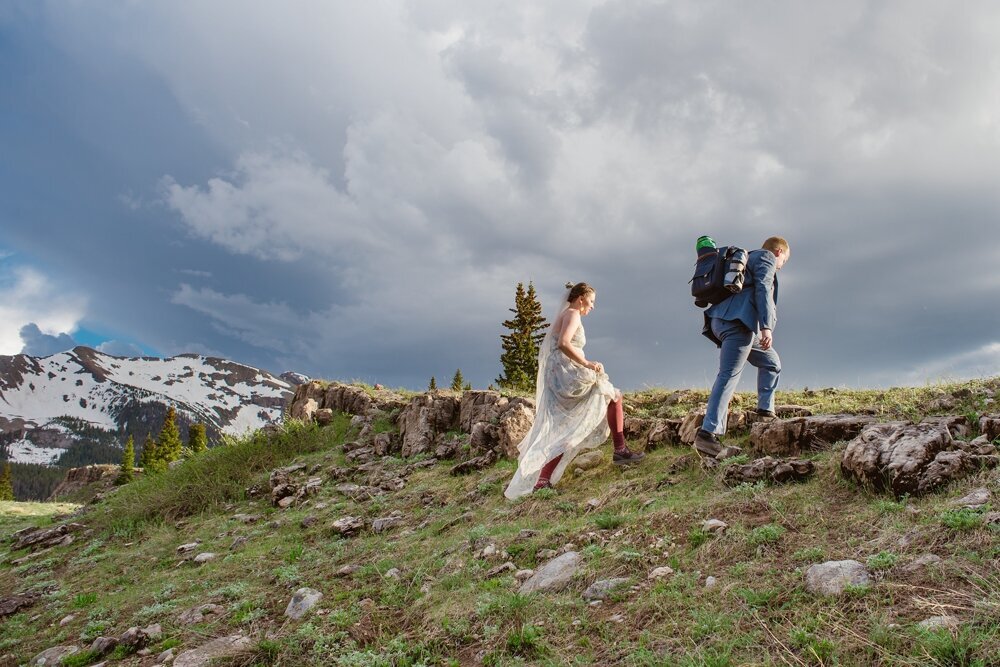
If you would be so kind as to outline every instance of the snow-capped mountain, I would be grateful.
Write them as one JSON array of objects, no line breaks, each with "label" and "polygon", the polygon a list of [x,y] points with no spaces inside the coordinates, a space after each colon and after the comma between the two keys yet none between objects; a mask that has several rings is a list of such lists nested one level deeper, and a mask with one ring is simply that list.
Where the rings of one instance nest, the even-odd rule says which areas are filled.
[{"label": "snow-capped mountain", "polygon": [[[72,447],[118,447],[131,434],[138,448],[148,434],[157,435],[169,405],[175,407],[182,437],[186,439],[188,426],[195,421],[206,425],[211,440],[224,434],[241,434],[281,419],[283,408],[295,387],[286,380],[252,367],[218,358],[187,354],[165,359],[114,357],[80,345],[71,351],[40,358],[24,355],[0,356],[0,444],[13,462],[53,464]],[[292,380],[299,374],[286,374]]]}]

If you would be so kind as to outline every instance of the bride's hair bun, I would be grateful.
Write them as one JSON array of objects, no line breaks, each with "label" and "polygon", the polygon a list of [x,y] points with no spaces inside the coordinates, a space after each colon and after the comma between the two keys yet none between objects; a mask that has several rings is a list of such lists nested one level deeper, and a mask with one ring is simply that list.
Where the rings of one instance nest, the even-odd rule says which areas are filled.
[{"label": "bride's hair bun", "polygon": [[571,302],[580,296],[590,293],[595,293],[595,290],[588,284],[584,282],[576,283],[577,284],[566,283],[566,287],[569,291],[567,298],[567,302]]}]

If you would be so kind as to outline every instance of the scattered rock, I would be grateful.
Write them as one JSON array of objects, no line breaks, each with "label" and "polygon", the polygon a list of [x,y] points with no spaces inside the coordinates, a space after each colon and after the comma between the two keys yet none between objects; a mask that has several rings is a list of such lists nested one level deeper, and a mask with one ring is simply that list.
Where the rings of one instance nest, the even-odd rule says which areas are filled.
[{"label": "scattered rock", "polygon": [[214,553],[210,552],[203,552],[194,557],[193,561],[197,564],[203,564],[213,560],[218,556]]},{"label": "scattered rock", "polygon": [[534,575],[535,571],[532,569],[520,569],[515,572],[514,577],[517,581],[522,582],[526,581]]},{"label": "scattered rock", "polygon": [[300,520],[300,525],[303,529],[307,529],[318,522],[318,518],[313,515],[309,515]]},{"label": "scattered rock", "polygon": [[33,551],[45,548],[61,545],[69,534],[78,531],[85,527],[77,523],[69,523],[51,528],[29,528],[18,531],[13,535],[13,543],[11,550],[15,551],[29,547]]},{"label": "scattered rock", "polygon": [[667,566],[661,566],[656,568],[655,568],[648,574],[647,579],[652,580],[657,580],[662,579],[671,575],[675,572],[671,567]]},{"label": "scattered rock", "polygon": [[152,624],[141,630],[146,636],[150,642],[158,641],[162,636],[162,626],[158,623]]},{"label": "scattered rock", "polygon": [[702,529],[709,533],[716,534],[720,534],[728,528],[728,524],[726,522],[716,519],[708,519],[702,522]]},{"label": "scattered rock", "polygon": [[237,551],[241,549],[248,543],[249,539],[245,536],[239,536],[235,538],[230,546],[230,551]]},{"label": "scattered rock", "polygon": [[529,529],[521,529],[518,534],[518,539],[521,540],[529,539],[537,535],[537,531]]},{"label": "scattered rock", "polygon": [[352,565],[346,565],[337,570],[334,576],[339,577],[347,577],[352,575],[356,572],[361,569],[358,565],[350,564]]},{"label": "scattered rock", "polygon": [[961,508],[980,509],[990,502],[991,496],[990,490],[984,487],[980,487],[972,491],[965,496],[952,502],[953,505]]},{"label": "scattered rock", "polygon": [[118,639],[118,643],[136,650],[146,647],[149,643],[151,638],[144,630],[134,626],[126,630]]},{"label": "scattered rock", "polygon": [[365,527],[365,523],[362,519],[351,516],[346,516],[334,521],[331,527],[334,532],[342,536],[352,536]]},{"label": "scattered rock", "polygon": [[612,578],[596,581],[585,590],[582,595],[583,599],[587,601],[600,600],[606,600],[617,590],[627,585],[630,580],[626,578]]},{"label": "scattered rock", "polygon": [[[34,605],[41,597],[41,593],[37,591],[27,591],[0,599],[0,618],[4,618]],[[74,618],[71,616],[66,618]]]},{"label": "scattered rock", "polygon": [[825,595],[840,595],[847,586],[867,586],[871,581],[868,571],[864,565],[854,560],[844,560],[842,561],[830,561],[820,564],[811,565],[806,571],[805,576],[807,590],[813,593]]},{"label": "scattered rock", "polygon": [[334,414],[332,409],[326,408],[323,408],[316,410],[313,416],[317,424],[321,426],[326,426],[332,423]]},{"label": "scattered rock", "polygon": [[225,608],[219,605],[208,603],[187,610],[177,617],[177,622],[181,625],[192,625],[204,622],[207,619],[212,620],[223,617],[226,612]]},{"label": "scattered rock", "polygon": [[315,606],[323,598],[323,593],[310,588],[303,587],[295,591],[285,610],[284,615],[295,620],[299,620]]},{"label": "scattered rock", "polygon": [[508,561],[491,569],[486,574],[486,578],[493,578],[507,572],[514,572],[518,570],[516,566],[512,561]]},{"label": "scattered rock", "polygon": [[542,565],[520,588],[519,593],[524,594],[535,592],[557,592],[565,588],[579,568],[582,558],[578,552],[570,551]]},{"label": "scattered rock", "polygon": [[173,667],[205,667],[212,659],[236,656],[250,650],[255,643],[249,638],[239,633],[225,637],[214,639],[197,648],[183,652],[174,660]]},{"label": "scattered rock", "polygon": [[118,639],[113,637],[97,637],[92,643],[89,650],[97,655],[102,656],[114,650],[118,644]]},{"label": "scattered rock", "polygon": [[403,513],[397,510],[390,514],[389,516],[375,519],[372,523],[372,531],[377,534],[380,534],[400,525],[404,522],[404,518]]},{"label": "scattered rock", "polygon": [[200,544],[200,542],[193,542],[191,543],[183,544],[177,547],[176,550],[177,553],[182,554],[190,552],[196,549]]},{"label": "scattered rock", "polygon": [[980,433],[985,436],[987,440],[992,441],[1000,437],[1000,415],[996,414],[988,414],[980,416],[979,427]]},{"label": "scattered rock", "polygon": [[251,524],[256,522],[260,520],[261,515],[255,514],[251,514],[239,513],[231,517],[235,520],[245,524]]},{"label": "scattered rock", "polygon": [[386,571],[383,576],[387,579],[398,580],[401,578],[401,571],[397,568],[393,567]]},{"label": "scattered rock", "polygon": [[928,618],[918,624],[919,627],[929,630],[938,629],[945,629],[953,632],[958,630],[961,624],[958,618],[950,615],[943,615]]},{"label": "scattered rock", "polygon": [[74,645],[68,645],[49,648],[32,658],[29,664],[33,667],[50,666],[59,665],[64,658],[79,652],[80,648]]},{"label": "scattered rock", "polygon": [[791,481],[802,481],[811,475],[815,470],[814,462],[803,459],[777,459],[767,456],[747,464],[739,465],[728,465],[723,475],[723,480],[727,485],[734,486],[744,483],[752,484],[761,481],[776,483],[783,483]]},{"label": "scattered rock", "polygon": [[591,498],[586,502],[585,506],[586,510],[591,511],[598,509],[601,505],[601,501],[597,498]]},{"label": "scattered rock", "polygon": [[162,652],[157,656],[156,660],[156,664],[164,664],[169,662],[174,659],[174,649],[170,648]]},{"label": "scattered rock", "polygon": [[924,554],[902,568],[902,571],[906,573],[914,573],[931,565],[939,563],[942,559],[938,556],[934,554]]},{"label": "scattered rock", "polygon": [[73,614],[69,614],[59,621],[59,627],[64,627],[73,621],[77,616]]},{"label": "scattered rock", "polygon": [[449,473],[454,476],[466,474],[492,466],[499,459],[495,450],[489,450],[484,454],[453,466]]},{"label": "scattered rock", "polygon": [[601,465],[605,459],[603,453],[598,449],[591,449],[585,451],[572,460],[572,465],[577,468],[583,470],[588,470],[593,469]]},{"label": "scattered rock", "polygon": [[974,469],[973,457],[954,446],[951,434],[944,425],[930,423],[910,424],[890,423],[868,426],[846,446],[841,464],[843,476],[854,479],[864,486],[877,490],[888,490],[898,498],[904,494],[921,495],[966,475]]},{"label": "scattered rock", "polygon": [[705,588],[710,589],[716,587],[717,583],[716,577],[712,576],[708,576],[705,581]]}]

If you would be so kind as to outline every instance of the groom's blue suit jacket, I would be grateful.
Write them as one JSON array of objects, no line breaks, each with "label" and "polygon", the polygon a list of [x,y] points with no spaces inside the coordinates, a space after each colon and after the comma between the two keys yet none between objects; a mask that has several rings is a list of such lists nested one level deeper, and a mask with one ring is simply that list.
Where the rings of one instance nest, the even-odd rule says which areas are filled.
[{"label": "groom's blue suit jacket", "polygon": [[705,312],[705,335],[718,344],[720,344],[711,333],[710,318],[718,318],[726,320],[739,320],[753,332],[758,333],[760,329],[774,330],[777,319],[778,284],[775,255],[770,251],[763,248],[749,252],[743,290],[727,299],[708,308]]}]

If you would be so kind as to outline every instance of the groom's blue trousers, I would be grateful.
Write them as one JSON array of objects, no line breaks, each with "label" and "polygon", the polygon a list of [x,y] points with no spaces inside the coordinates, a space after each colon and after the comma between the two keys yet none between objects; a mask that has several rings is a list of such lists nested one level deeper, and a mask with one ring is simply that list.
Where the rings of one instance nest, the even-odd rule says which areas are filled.
[{"label": "groom's blue trousers", "polygon": [[719,371],[710,395],[702,428],[711,433],[724,434],[725,430],[729,404],[739,382],[742,371],[747,361],[758,369],[758,409],[774,411],[774,393],[777,386],[780,372],[780,359],[774,349],[763,350],[759,345],[758,336],[740,321],[711,318],[712,332],[721,342]]}]

